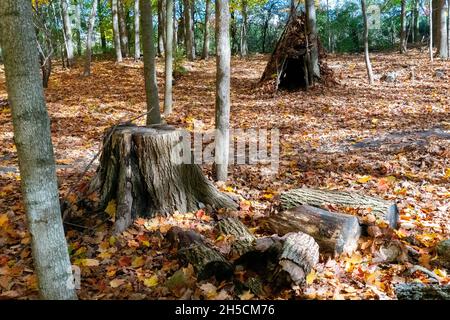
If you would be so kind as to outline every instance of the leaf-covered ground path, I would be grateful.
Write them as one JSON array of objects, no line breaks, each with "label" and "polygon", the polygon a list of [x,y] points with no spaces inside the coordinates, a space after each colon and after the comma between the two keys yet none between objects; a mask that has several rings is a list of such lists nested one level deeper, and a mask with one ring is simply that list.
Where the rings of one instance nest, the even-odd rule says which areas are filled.
[{"label": "leaf-covered ground path", "polygon": [[[435,264],[435,244],[450,235],[449,211],[450,145],[448,138],[429,135],[423,144],[409,143],[417,140],[413,135],[430,129],[448,133],[450,128],[450,65],[437,61],[430,67],[426,52],[412,50],[405,57],[394,53],[373,54],[374,73],[381,75],[389,71],[401,71],[396,83],[378,82],[371,88],[366,83],[363,59],[361,55],[341,55],[327,58],[340,84],[329,87],[318,87],[308,92],[280,93],[275,95],[255,86],[264,68],[267,57],[259,55],[247,60],[232,59],[232,126],[236,128],[279,128],[281,135],[281,163],[277,176],[266,176],[259,166],[237,166],[232,169],[229,184],[220,187],[242,196],[241,211],[236,213],[258,235],[258,219],[276,208],[276,194],[284,190],[306,186],[358,191],[397,201],[401,212],[401,225],[398,231],[388,236],[382,226],[372,229],[372,237],[363,239],[357,252],[350,256],[341,256],[334,259],[322,257],[320,265],[309,275],[303,288],[289,288],[275,296],[268,291],[262,298],[353,299],[383,299],[396,298],[392,288],[395,283],[415,280],[427,283],[433,278],[421,271],[409,272],[414,263],[428,268],[442,284],[450,281],[445,269]],[[119,298],[144,299],[167,298],[244,299],[257,298],[253,293],[232,283],[208,281],[197,282],[190,267],[180,268],[173,252],[169,252],[163,235],[171,225],[180,225],[198,230],[222,247],[226,247],[226,239],[214,238],[210,216],[201,212],[182,215],[177,213],[170,219],[139,219],[134,226],[120,236],[111,238],[105,224],[94,230],[77,230],[68,226],[67,234],[72,262],[81,268],[80,299],[110,299]],[[93,77],[81,78],[81,67],[68,70],[56,68],[46,94],[52,125],[52,133],[56,154],[61,195],[65,196],[99,148],[104,129],[123,120],[131,119],[145,110],[141,63],[127,62],[120,66],[104,59],[93,64]],[[20,199],[20,186],[10,112],[6,99],[4,72],[0,68],[0,298],[36,298],[37,294],[23,205]],[[207,128],[212,128],[214,119],[214,93],[215,69],[214,60],[190,63],[187,73],[178,78],[174,87],[175,108],[167,123],[190,128],[195,120],[201,120]],[[403,149],[344,148],[355,143],[384,137],[390,134],[402,133]],[[399,243],[401,248],[414,253],[414,259],[401,254],[390,259],[382,249],[386,243]],[[158,63],[159,84],[163,83],[161,59]],[[446,71],[443,78],[434,76],[437,68]],[[415,79],[410,79],[410,65],[415,66]]]}]

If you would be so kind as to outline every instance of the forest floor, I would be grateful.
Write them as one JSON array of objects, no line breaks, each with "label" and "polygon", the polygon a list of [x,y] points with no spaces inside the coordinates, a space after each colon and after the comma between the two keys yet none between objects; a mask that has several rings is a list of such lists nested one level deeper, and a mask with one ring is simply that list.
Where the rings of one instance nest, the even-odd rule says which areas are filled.
[{"label": "forest floor", "polygon": [[[241,210],[236,213],[258,236],[258,219],[277,208],[277,193],[302,186],[355,191],[397,201],[400,212],[400,228],[388,239],[371,237],[362,239],[356,253],[334,257],[321,256],[320,265],[308,276],[306,286],[290,288],[274,294],[267,288],[267,294],[259,298],[338,299],[395,299],[394,284],[411,281],[431,282],[430,276],[420,271],[408,273],[415,263],[427,268],[443,283],[450,283],[450,273],[435,263],[435,246],[437,242],[450,236],[450,138],[450,64],[437,60],[431,66],[426,52],[412,50],[405,55],[394,53],[376,53],[372,55],[373,70],[379,77],[389,71],[399,71],[398,81],[390,83],[377,80],[372,87],[367,84],[364,61],[362,55],[335,55],[328,57],[327,62],[334,71],[338,85],[318,86],[309,91],[271,93],[256,85],[269,57],[260,55],[246,59],[232,58],[232,103],[231,120],[233,128],[278,128],[280,132],[280,165],[278,174],[268,176],[260,166],[232,166],[228,183],[219,187],[241,197]],[[256,299],[252,293],[229,282],[196,281],[191,267],[181,268],[174,252],[168,250],[163,234],[173,225],[194,228],[208,237],[212,237],[211,217],[201,212],[187,214],[176,214],[170,218],[138,219],[135,224],[121,235],[112,237],[106,223],[94,230],[66,226],[72,263],[81,267],[81,288],[78,292],[80,299]],[[51,124],[61,196],[73,201],[76,195],[66,193],[78,180],[85,167],[98,151],[106,128],[145,112],[142,64],[130,60],[119,65],[106,59],[93,62],[93,76],[82,78],[82,62],[70,70],[56,66],[46,95]],[[0,298],[37,298],[36,278],[33,272],[30,243],[20,191],[20,181],[10,111],[7,101],[4,73],[0,67]],[[177,79],[174,88],[174,113],[165,121],[181,127],[192,127],[195,120],[202,121],[206,128],[213,128],[214,119],[215,59],[186,63],[188,71]],[[416,252],[416,261],[402,257],[387,262],[378,250],[384,241],[398,241]],[[158,83],[163,84],[163,60],[158,60]],[[354,142],[380,142],[367,147],[353,148]],[[445,70],[445,75],[440,78],[435,75],[437,69]],[[415,66],[415,79],[410,78],[410,66]],[[173,275],[178,269],[176,285]],[[94,166],[86,177],[92,176]]]}]

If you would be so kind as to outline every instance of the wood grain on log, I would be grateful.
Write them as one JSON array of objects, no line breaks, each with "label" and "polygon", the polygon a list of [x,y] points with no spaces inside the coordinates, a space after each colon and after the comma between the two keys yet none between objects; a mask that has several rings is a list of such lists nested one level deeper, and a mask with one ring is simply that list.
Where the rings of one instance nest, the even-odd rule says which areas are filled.
[{"label": "wood grain on log", "polygon": [[284,235],[290,232],[296,232],[301,231],[313,237],[319,245],[322,251],[330,253],[351,253],[356,249],[361,232],[361,228],[357,218],[350,215],[335,213],[306,205],[301,205],[290,210],[284,211],[265,219],[263,222],[270,231],[280,235]]},{"label": "wood grain on log", "polygon": [[235,218],[227,217],[219,222],[218,225],[219,232],[225,235],[233,237],[232,241],[231,250],[232,256],[236,257],[240,257],[249,252],[250,251],[254,250],[254,246],[256,238],[251,234],[247,228],[242,222]]},{"label": "wood grain on log", "polygon": [[399,300],[450,300],[450,285],[432,285],[417,283],[403,283],[395,286],[395,292]]},{"label": "wood grain on log", "polygon": [[237,203],[227,195],[218,191],[213,184],[204,175],[200,167],[191,161],[190,142],[185,132],[166,125],[155,125],[148,127],[124,126],[117,127],[105,139],[99,166],[96,176],[91,185],[91,189],[98,189],[100,193],[100,207],[105,208],[111,200],[117,200],[117,208],[115,216],[115,233],[121,232],[128,227],[136,216],[151,216],[157,213],[164,214],[171,214],[176,211],[181,212],[195,211],[206,205],[216,208],[226,208],[237,209]]},{"label": "wood grain on log", "polygon": [[396,204],[385,200],[352,192],[339,191],[333,190],[324,190],[316,189],[302,188],[290,190],[281,194],[281,204],[283,209],[287,210],[300,205],[311,205],[317,207],[323,207],[329,204],[332,204],[356,208],[370,208],[377,219],[380,219],[387,222],[390,227],[397,228],[399,216],[399,213]]}]

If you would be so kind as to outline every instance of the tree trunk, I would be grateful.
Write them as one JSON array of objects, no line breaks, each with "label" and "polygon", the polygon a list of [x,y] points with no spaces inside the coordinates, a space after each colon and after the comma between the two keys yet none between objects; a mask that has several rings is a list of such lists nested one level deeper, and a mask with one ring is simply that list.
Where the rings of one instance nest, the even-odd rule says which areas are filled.
[{"label": "tree trunk", "polygon": [[86,41],[86,51],[85,64],[83,76],[89,76],[91,73],[91,66],[92,44],[92,37],[95,23],[95,19],[97,10],[97,4],[98,4],[97,0],[93,0],[91,13],[89,18],[88,27],[88,31]]},{"label": "tree trunk", "polygon": [[406,0],[401,0],[401,23],[400,42],[400,53],[406,53],[407,49],[407,39],[406,20],[406,9],[407,11],[406,4]]},{"label": "tree trunk", "polygon": [[369,35],[368,23],[366,5],[366,0],[361,0],[361,4],[363,17],[364,27],[364,51],[365,61],[367,72],[369,83],[371,85],[374,83],[373,76],[372,68],[369,55],[369,45],[368,41]]},{"label": "tree trunk", "polygon": [[209,58],[209,49],[210,45],[209,32],[210,16],[211,4],[211,0],[206,0],[205,20],[203,48],[202,53],[202,59],[206,59],[205,60]]},{"label": "tree trunk", "polygon": [[233,9],[230,14],[231,18],[231,27],[230,31],[231,35],[231,52],[233,55],[237,53],[238,49],[237,32],[237,23],[235,17],[235,12]]},{"label": "tree trunk", "polygon": [[139,61],[141,53],[140,44],[140,15],[139,0],[134,0],[134,53],[135,61]]},{"label": "tree trunk", "polygon": [[248,21],[248,12],[247,14],[248,5],[246,0],[242,1],[242,20],[243,18],[241,29],[241,36],[240,51],[241,57],[246,57],[248,54],[248,43],[247,39]]},{"label": "tree trunk", "polygon": [[411,283],[403,283],[395,286],[395,292],[399,300],[450,300],[450,285],[435,285],[431,284]]},{"label": "tree trunk", "polygon": [[218,226],[219,232],[226,236],[232,236],[233,240],[230,251],[232,258],[234,257],[239,258],[249,252],[254,251],[254,248],[256,240],[255,236],[250,233],[245,225],[240,221],[234,218],[229,217],[219,221]]},{"label": "tree trunk", "polygon": [[313,74],[311,78],[312,80],[315,78],[320,78],[319,55],[317,26],[316,22],[315,1],[313,0],[305,0],[306,13],[307,19],[307,27],[309,39],[310,49],[310,60],[311,66],[310,70],[312,70]]},{"label": "tree trunk", "polygon": [[165,20],[166,0],[158,0],[157,4],[158,6],[158,56],[162,56],[164,54],[166,37],[165,34]]},{"label": "tree trunk", "polygon": [[194,31],[193,20],[191,2],[192,0],[184,0],[184,9],[185,31],[185,39],[186,51],[187,57],[189,61],[194,61],[195,59],[195,52]]},{"label": "tree trunk", "polygon": [[326,252],[339,254],[344,253],[351,253],[356,250],[361,231],[358,219],[354,216],[327,211],[306,205],[301,205],[290,210],[278,213],[264,220],[270,232],[280,235],[284,235],[290,232],[296,232],[301,231],[313,237],[317,242],[322,250]]},{"label": "tree trunk", "polygon": [[[116,205],[114,232],[121,232],[127,228],[137,216],[152,216],[157,213],[168,215],[176,211],[184,213],[198,210],[204,206],[208,205],[214,208],[229,208],[236,209],[237,205],[231,198],[219,192],[214,186],[203,174],[199,166],[191,163],[190,143],[185,140],[186,132],[178,130],[166,125],[155,125],[147,127],[124,126],[116,128],[113,133],[108,133],[104,143],[99,167],[91,189],[100,189],[100,207],[105,208],[113,199]],[[145,13],[150,2],[146,0],[141,0],[142,17],[149,18]]]},{"label": "tree trunk", "polygon": [[43,299],[76,299],[70,261],[62,223],[53,148],[51,140],[50,121],[47,113],[39,66],[37,47],[35,45],[37,40],[33,24],[31,1],[1,0],[0,5],[0,45],[3,51],[8,97],[11,108],[14,130],[14,138],[18,154],[22,191],[27,215],[28,229],[31,235],[31,246],[33,254],[33,261],[38,281],[38,286],[40,294]]},{"label": "tree trunk", "polygon": [[229,31],[230,24],[229,5],[228,0],[216,0],[216,90],[215,115],[215,127],[216,131],[215,144],[215,167],[216,179],[219,181],[226,181],[228,174],[229,142],[230,138],[229,128],[230,116],[230,59],[231,59]]},{"label": "tree trunk", "polygon": [[118,7],[119,25],[119,29],[120,39],[122,54],[123,57],[128,57],[129,53],[128,42],[128,38],[126,21],[126,17],[125,13],[123,0],[117,0],[118,2]]},{"label": "tree trunk", "polygon": [[153,35],[153,16],[151,4],[148,0],[140,0],[141,16],[140,14],[143,48],[144,75],[147,107],[148,114],[147,115],[147,125],[155,124],[159,124],[161,120],[159,104],[158,92],[155,61],[155,49]]},{"label": "tree trunk", "polygon": [[72,29],[71,22],[68,10],[68,0],[61,0],[61,6],[63,21],[65,37],[65,43],[67,56],[69,67],[73,65],[74,57],[74,52],[72,34]]},{"label": "tree trunk", "polygon": [[98,0],[98,13],[99,25],[101,42],[102,52],[105,53],[107,49],[107,45],[105,32],[103,23],[103,8],[104,8],[102,3],[101,0]]},{"label": "tree trunk", "polygon": [[378,198],[342,191],[326,190],[302,188],[290,190],[281,194],[281,202],[283,209],[287,210],[305,204],[317,207],[322,207],[331,204],[347,207],[356,208],[370,208],[373,215],[378,219],[387,223],[391,227],[396,229],[399,217],[399,213],[396,204]]},{"label": "tree trunk", "polygon": [[76,22],[77,42],[77,52],[80,57],[82,54],[82,42],[81,35],[82,31],[81,24],[81,4],[79,0],[76,0],[75,3],[75,10]]},{"label": "tree trunk", "polygon": [[447,59],[448,57],[448,51],[447,44],[448,46],[447,27],[447,9],[446,0],[442,0],[442,3],[440,9],[440,37],[439,37],[441,40],[439,46],[439,57],[442,59]]},{"label": "tree trunk", "polygon": [[432,0],[429,0],[429,12],[430,10],[429,17],[429,35],[430,33],[429,40],[429,51],[430,61],[433,62],[433,42],[434,35],[433,33],[434,29],[434,25],[435,23],[433,19],[433,9]]},{"label": "tree trunk", "polygon": [[443,0],[432,0],[432,18],[433,24],[432,26],[433,30],[432,35],[433,43],[433,47],[439,49],[440,45],[440,13],[441,5]]},{"label": "tree trunk", "polygon": [[166,32],[165,63],[165,84],[164,107],[164,114],[169,115],[172,111],[173,102],[172,95],[173,69],[173,18],[174,0],[166,0],[166,17],[165,22]]},{"label": "tree trunk", "polygon": [[219,251],[208,244],[200,234],[189,230],[183,230],[178,227],[173,227],[167,232],[167,237],[173,246],[177,247],[180,258],[193,266],[199,280],[207,279],[213,276],[219,281],[231,278],[233,275],[234,268],[232,264],[225,259]]},{"label": "tree trunk", "polygon": [[119,28],[118,6],[118,0],[111,0],[112,14],[113,25],[113,29],[114,43],[116,55],[116,60],[119,64],[123,61],[121,45],[121,40]]}]

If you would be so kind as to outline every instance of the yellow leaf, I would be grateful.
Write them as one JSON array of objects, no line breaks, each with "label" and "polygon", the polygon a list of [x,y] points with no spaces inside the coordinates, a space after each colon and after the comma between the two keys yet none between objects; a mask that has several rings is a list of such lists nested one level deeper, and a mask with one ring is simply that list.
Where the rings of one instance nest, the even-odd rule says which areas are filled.
[{"label": "yellow leaf", "polygon": [[316,278],[316,274],[315,270],[313,270],[307,275],[306,280],[307,285],[311,285],[314,281]]},{"label": "yellow leaf", "polygon": [[249,300],[253,298],[254,297],[254,293],[253,295],[250,291],[246,291],[238,297],[242,300]]},{"label": "yellow leaf", "polygon": [[217,295],[217,287],[214,285],[210,283],[205,283],[200,286],[200,288],[202,292],[207,299],[214,299]]},{"label": "yellow leaf", "polygon": [[152,277],[144,279],[144,285],[150,288],[150,287],[154,287],[158,285],[158,277],[157,275],[153,275]]},{"label": "yellow leaf", "polygon": [[109,283],[112,288],[116,288],[122,285],[126,282],[124,279],[113,279],[115,280],[111,280],[110,283]]},{"label": "yellow leaf", "polygon": [[267,193],[263,195],[263,198],[268,199],[272,199],[274,195],[269,193]]},{"label": "yellow leaf", "polygon": [[103,252],[99,254],[96,256],[102,259],[107,259],[111,258],[111,253],[107,252]]},{"label": "yellow leaf", "polygon": [[97,266],[99,265],[99,261],[95,259],[82,259],[81,261],[81,265],[84,266],[90,267]]},{"label": "yellow leaf", "polygon": [[4,226],[9,220],[8,216],[6,215],[8,214],[0,214],[0,227]]},{"label": "yellow leaf", "polygon": [[114,199],[110,201],[109,202],[105,210],[104,211],[111,217],[112,221],[115,221],[116,207],[117,207],[116,202]]},{"label": "yellow leaf", "polygon": [[374,118],[371,120],[372,124],[376,125],[377,123],[378,125],[379,119],[375,118]]},{"label": "yellow leaf", "polygon": [[109,243],[112,247],[115,243],[116,241],[116,238],[113,236],[112,235],[109,239]]},{"label": "yellow leaf", "polygon": [[140,256],[137,256],[139,257],[134,258],[132,262],[132,267],[136,268],[141,267],[145,264],[145,260]]},{"label": "yellow leaf", "polygon": [[445,172],[445,176],[446,178],[450,178],[450,167],[448,168],[446,168]]},{"label": "yellow leaf", "polygon": [[366,183],[371,180],[372,177],[369,175],[368,177],[367,175],[365,176],[360,177],[357,181],[359,183]]},{"label": "yellow leaf", "polygon": [[440,277],[446,278],[447,276],[446,271],[441,269],[437,269],[437,268],[433,270],[434,273]]}]

